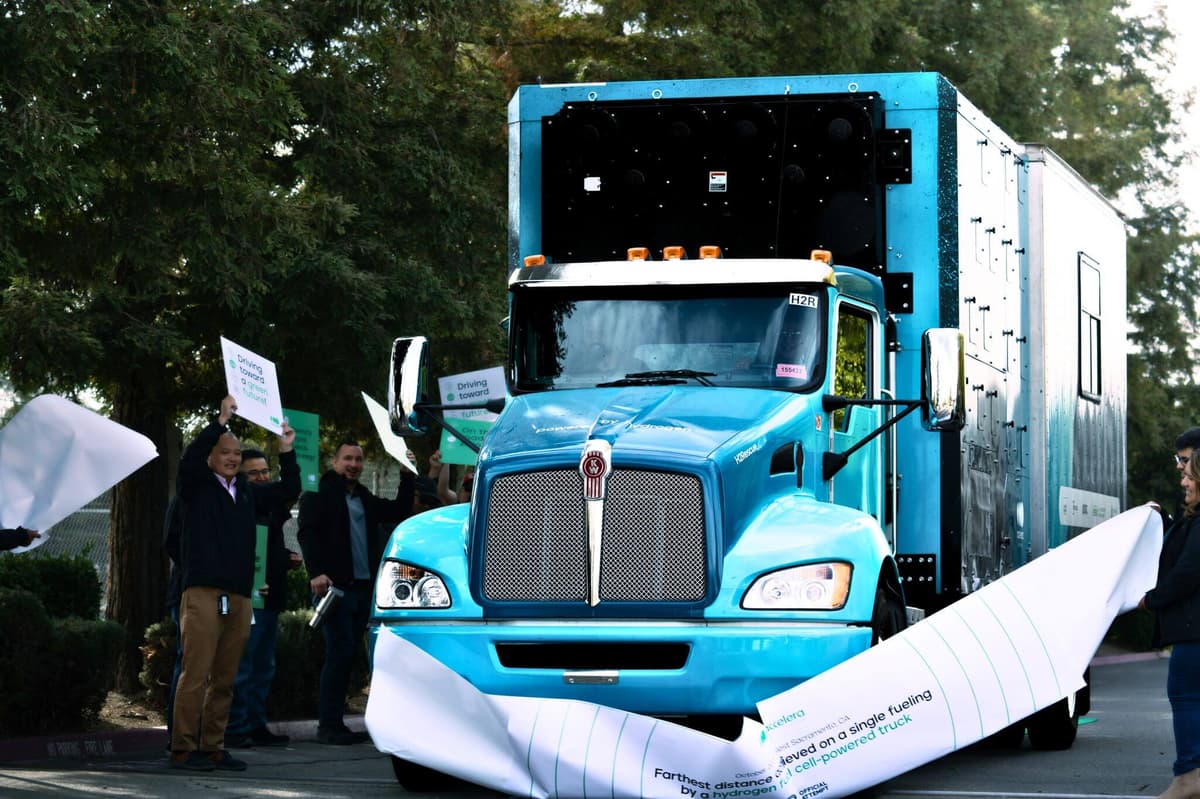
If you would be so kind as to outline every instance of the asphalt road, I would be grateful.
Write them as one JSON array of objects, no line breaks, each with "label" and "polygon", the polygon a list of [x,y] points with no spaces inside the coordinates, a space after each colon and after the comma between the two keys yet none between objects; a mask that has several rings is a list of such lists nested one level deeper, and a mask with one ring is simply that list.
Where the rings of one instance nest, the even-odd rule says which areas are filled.
[{"label": "asphalt road", "polygon": [[[1173,748],[1169,707],[1165,697],[1166,659],[1156,658],[1094,666],[1092,708],[1073,748],[1062,752],[1034,752],[1026,742],[1020,750],[998,750],[977,746],[960,751],[878,786],[875,795],[881,799],[892,797],[1138,797],[1157,796],[1169,782]],[[169,770],[162,752],[139,752],[93,760],[45,761],[17,767],[0,765],[0,798],[29,799],[33,797],[167,797],[171,799],[265,797],[321,797],[325,799],[372,799],[407,795],[394,781],[389,758],[367,745],[331,747],[304,740],[286,748],[239,751],[249,763],[247,772],[192,774]],[[497,793],[480,789],[466,788],[456,791],[423,796],[498,797]]]}]

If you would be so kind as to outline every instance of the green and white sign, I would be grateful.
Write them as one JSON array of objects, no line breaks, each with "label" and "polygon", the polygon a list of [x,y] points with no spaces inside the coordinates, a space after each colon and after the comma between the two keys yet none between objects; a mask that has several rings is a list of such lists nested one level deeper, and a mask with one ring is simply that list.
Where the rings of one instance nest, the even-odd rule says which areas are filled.
[{"label": "green and white sign", "polygon": [[[443,463],[462,464],[475,464],[477,457],[476,452],[447,429],[443,428],[440,444]],[[494,423],[494,420],[473,418],[463,419],[450,418],[448,422],[467,439],[480,448],[488,432]]]},{"label": "green and white sign", "polygon": [[283,415],[295,432],[293,447],[296,454],[299,468],[302,490],[316,492],[320,475],[319,448],[319,416],[313,413],[283,408]]},{"label": "green and white sign", "polygon": [[265,605],[265,598],[260,594],[260,590],[266,583],[266,573],[269,531],[267,526],[259,524],[256,528],[256,542],[254,576],[254,582],[251,595],[251,604],[253,609],[263,609]]},{"label": "green and white sign", "polygon": [[[439,378],[439,390],[444,404],[449,405],[482,403],[492,399],[504,397],[506,391],[503,367],[498,366]],[[478,447],[497,418],[497,414],[481,409],[470,409],[461,411],[447,410],[443,413],[449,424]],[[476,462],[476,452],[447,429],[443,428],[440,444],[443,463],[468,465]]]},{"label": "green and white sign", "polygon": [[281,434],[283,416],[275,366],[273,362],[221,336],[222,356],[228,392],[237,402],[236,414],[276,434]]}]

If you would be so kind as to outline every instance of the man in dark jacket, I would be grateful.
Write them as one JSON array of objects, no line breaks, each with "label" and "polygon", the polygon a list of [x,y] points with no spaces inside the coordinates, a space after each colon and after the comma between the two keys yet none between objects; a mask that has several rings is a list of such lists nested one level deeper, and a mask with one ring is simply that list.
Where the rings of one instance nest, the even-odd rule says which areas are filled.
[{"label": "man in dark jacket", "polygon": [[[255,586],[262,598],[253,611],[254,622],[238,668],[226,734],[226,745],[231,747],[282,746],[289,742],[289,736],[272,733],[267,726],[266,703],[276,669],[275,657],[279,615],[286,607],[287,572],[302,565],[300,555],[287,549],[284,540],[283,524],[290,518],[290,509],[298,495],[284,496],[272,496],[269,508],[260,503],[256,517],[257,525],[266,531],[265,586]],[[265,454],[257,449],[247,449],[242,452],[241,471],[255,490],[271,485],[269,465]],[[280,482],[295,480],[299,488],[299,468],[294,451],[280,454]]]},{"label": "man in dark jacket", "polygon": [[325,657],[320,677],[317,740],[326,744],[351,744],[366,741],[368,736],[348,730],[343,720],[351,667],[364,635],[373,599],[373,584],[391,527],[412,513],[414,480],[411,472],[404,471],[395,500],[377,498],[358,482],[365,462],[361,446],[348,441],[337,448],[330,469],[321,479],[317,492],[303,495],[300,503],[298,536],[315,601],[335,586],[345,594],[324,619]]},{"label": "man in dark jacket", "polygon": [[[241,459],[240,441],[225,427],[237,405],[233,397],[228,395],[222,402],[219,414],[186,449],[180,462],[176,489],[181,503],[179,566],[182,592],[179,611],[184,660],[177,685],[173,716],[171,767],[194,770],[243,770],[247,765],[224,750],[224,735],[237,667],[250,629],[256,535],[255,528],[256,502],[269,503],[270,490],[255,491],[239,470]],[[280,440],[280,452],[291,452],[295,434],[285,423]],[[281,490],[295,495],[299,491],[298,476],[281,484]]]}]

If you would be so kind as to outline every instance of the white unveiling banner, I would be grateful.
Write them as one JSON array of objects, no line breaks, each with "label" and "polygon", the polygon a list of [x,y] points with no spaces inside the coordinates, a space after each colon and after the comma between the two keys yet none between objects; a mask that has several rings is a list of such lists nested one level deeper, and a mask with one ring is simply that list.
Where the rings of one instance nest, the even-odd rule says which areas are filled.
[{"label": "white unveiling banner", "polygon": [[[366,723],[375,744],[382,751],[508,794],[533,797],[688,797],[710,799],[843,797],[974,743],[1083,687],[1083,673],[1115,617],[1135,606],[1155,581],[1162,533],[1160,514],[1144,505],[1109,520],[852,659],[758,705],[761,724],[747,718],[740,739],[729,742],[656,719],[583,702],[484,695],[444,665],[386,629],[377,637]],[[416,727],[404,719],[423,719]]]},{"label": "white unveiling banner", "polygon": [[360,392],[384,449],[389,454],[399,463],[413,473],[418,473],[415,465],[408,457],[408,448],[405,440],[391,431],[388,410],[365,392]]},{"label": "white unveiling banner", "polygon": [[0,431],[0,527],[10,529],[18,526],[41,531],[43,535],[28,546],[11,550],[16,553],[37,547],[48,539],[47,530],[157,456],[157,450],[149,438],[58,395],[41,395],[27,402]]}]

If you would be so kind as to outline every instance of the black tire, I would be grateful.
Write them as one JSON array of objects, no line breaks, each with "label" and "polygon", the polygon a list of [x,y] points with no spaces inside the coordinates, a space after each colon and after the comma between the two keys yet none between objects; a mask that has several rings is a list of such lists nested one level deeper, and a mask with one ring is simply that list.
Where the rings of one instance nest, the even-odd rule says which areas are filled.
[{"label": "black tire", "polygon": [[391,756],[391,761],[394,773],[398,783],[407,790],[413,792],[425,792],[444,791],[465,785],[461,780],[446,774],[395,756]]},{"label": "black tire", "polygon": [[907,617],[904,609],[898,597],[890,595],[882,583],[877,589],[872,616],[872,646],[897,634],[907,627]]},{"label": "black tire", "polygon": [[1053,751],[1069,749],[1076,739],[1079,718],[1078,705],[1065,698],[1029,717],[1026,721],[1027,729],[1032,749],[1044,751]]},{"label": "black tire", "polygon": [[985,738],[983,742],[985,748],[1001,750],[1015,750],[1020,748],[1024,740],[1026,721],[1023,719]]}]

